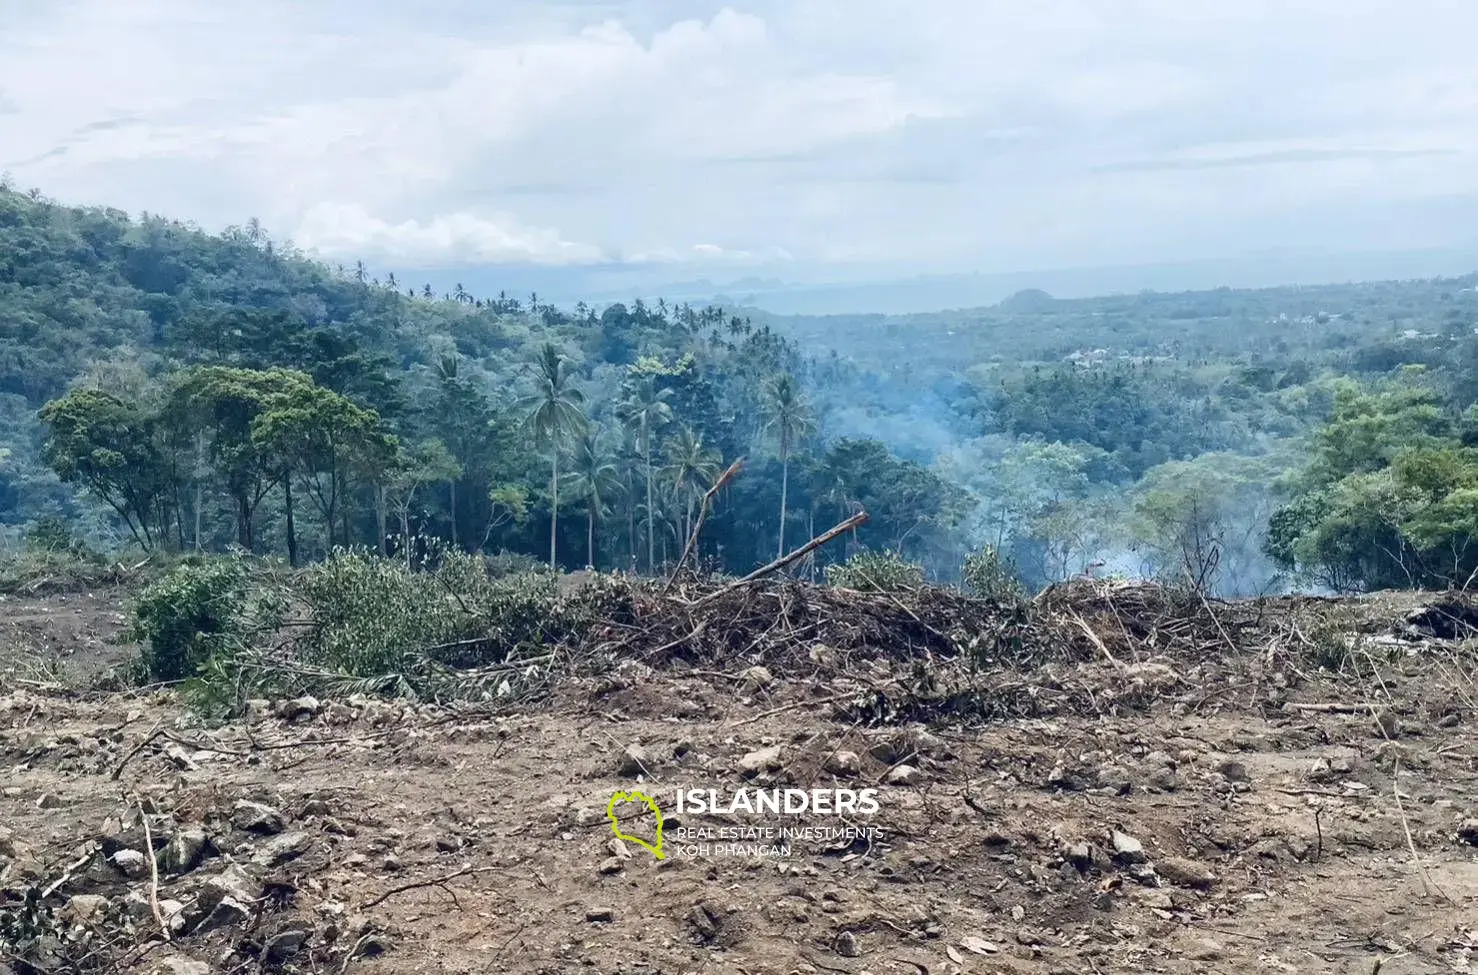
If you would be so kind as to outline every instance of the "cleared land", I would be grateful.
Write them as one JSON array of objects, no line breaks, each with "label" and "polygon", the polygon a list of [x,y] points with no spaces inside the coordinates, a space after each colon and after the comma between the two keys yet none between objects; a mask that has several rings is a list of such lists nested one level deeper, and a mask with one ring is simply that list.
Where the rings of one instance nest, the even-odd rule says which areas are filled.
[{"label": "cleared land", "polygon": [[[65,689],[12,665],[0,703],[0,908],[15,946],[0,971],[369,972],[910,972],[1374,972],[1468,971],[1478,933],[1478,757],[1470,610],[1460,600],[1417,595],[1188,607],[1146,587],[1091,586],[1047,594],[1020,648],[973,665],[938,658],[926,636],[940,625],[928,600],[899,603],[924,629],[890,644],[882,600],[777,585],[714,609],[735,633],[769,619],[766,638],[728,657],[703,640],[559,682],[548,696],[514,705],[444,708],[367,699],[259,702],[246,720],[201,728],[170,693]],[[10,638],[69,655],[72,674],[88,675],[85,652],[116,662],[117,599],[54,595],[0,606]],[[875,816],[671,815],[676,789],[878,788]],[[684,855],[670,837],[682,830],[772,827],[874,827],[872,839],[794,840],[787,855]],[[604,814],[613,792],[650,792],[668,812],[666,860],[614,839]],[[621,805],[622,830],[650,838],[651,818]],[[658,638],[691,618],[642,624],[654,652],[672,640]]]}]

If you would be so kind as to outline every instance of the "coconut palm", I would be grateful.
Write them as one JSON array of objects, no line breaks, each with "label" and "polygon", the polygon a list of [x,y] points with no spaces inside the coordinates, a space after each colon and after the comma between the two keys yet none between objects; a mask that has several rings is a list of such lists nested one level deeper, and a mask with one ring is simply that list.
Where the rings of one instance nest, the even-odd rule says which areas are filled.
[{"label": "coconut palm", "polygon": [[763,409],[767,417],[765,429],[776,441],[782,466],[782,485],[780,507],[778,557],[785,554],[784,534],[787,511],[789,462],[791,453],[797,442],[814,433],[816,425],[811,407],[799,390],[794,378],[788,373],[781,373],[771,378],[764,386]]},{"label": "coconut palm", "polygon": [[661,471],[670,481],[684,507],[683,540],[691,534],[694,504],[702,496],[721,470],[721,458],[719,453],[705,442],[703,436],[684,425],[666,448],[668,462]]},{"label": "coconut palm", "polygon": [[[642,457],[645,470],[647,512],[653,512],[654,474],[652,460],[653,439],[657,431],[671,421],[673,414],[670,404],[671,389],[659,387],[652,375],[641,375],[632,379],[628,384],[617,414],[635,435],[638,450]],[[647,566],[649,573],[654,568],[655,548],[653,517],[648,516],[647,521]]]},{"label": "coconut palm", "polygon": [[572,488],[584,500],[587,514],[587,566],[592,569],[596,567],[595,546],[595,526],[606,506],[607,499],[619,491],[621,487],[617,468],[610,455],[602,446],[599,429],[590,429],[577,438],[573,448],[569,476]]},{"label": "coconut palm", "polygon": [[548,447],[551,460],[551,500],[550,567],[556,570],[557,519],[559,504],[559,456],[565,440],[582,432],[586,426],[586,419],[581,407],[584,395],[573,386],[569,372],[565,367],[565,358],[552,343],[545,343],[541,349],[536,367],[537,379],[536,391],[521,401],[520,406],[526,413],[528,427],[536,441]]}]

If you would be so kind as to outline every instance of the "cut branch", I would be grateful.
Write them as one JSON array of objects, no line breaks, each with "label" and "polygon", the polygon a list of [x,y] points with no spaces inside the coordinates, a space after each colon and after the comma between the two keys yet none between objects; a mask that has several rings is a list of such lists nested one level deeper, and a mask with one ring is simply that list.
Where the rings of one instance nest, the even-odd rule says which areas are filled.
[{"label": "cut branch", "polygon": [[805,556],[810,552],[869,521],[869,516],[866,511],[860,511],[844,521],[790,553],[767,564],[733,583],[715,590],[695,601],[692,605],[698,607],[782,569]]},{"label": "cut branch", "polygon": [[674,584],[689,558],[696,548],[703,525],[711,508],[713,499],[726,484],[741,471],[745,463],[745,458],[741,457],[732,463],[717,479],[703,496],[699,514],[681,556],[661,591],[664,597]]}]

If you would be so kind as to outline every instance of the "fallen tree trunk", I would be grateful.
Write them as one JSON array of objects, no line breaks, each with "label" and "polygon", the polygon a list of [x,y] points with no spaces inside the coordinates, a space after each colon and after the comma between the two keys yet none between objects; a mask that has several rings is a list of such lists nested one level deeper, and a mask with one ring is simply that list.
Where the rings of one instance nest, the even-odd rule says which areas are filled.
[{"label": "fallen tree trunk", "polygon": [[794,551],[767,564],[736,581],[713,591],[692,603],[693,607],[701,606],[730,592],[748,585],[785,567],[802,558],[810,552],[867,522],[870,518],[866,511],[860,511]]}]

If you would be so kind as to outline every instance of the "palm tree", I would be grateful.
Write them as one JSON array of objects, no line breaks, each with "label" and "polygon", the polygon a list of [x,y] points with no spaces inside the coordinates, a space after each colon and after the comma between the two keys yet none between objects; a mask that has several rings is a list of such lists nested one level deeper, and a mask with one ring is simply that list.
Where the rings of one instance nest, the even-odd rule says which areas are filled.
[{"label": "palm tree", "polygon": [[662,472],[669,478],[685,507],[685,518],[683,526],[683,541],[691,535],[694,502],[703,495],[721,470],[721,456],[705,443],[703,436],[684,425],[667,448],[668,462]]},{"label": "palm tree", "polygon": [[672,419],[672,410],[667,401],[671,396],[671,389],[658,387],[652,375],[642,375],[627,385],[624,399],[619,408],[619,417],[636,435],[637,447],[643,459],[645,469],[647,509],[648,572],[654,569],[654,520],[651,516],[654,511],[653,496],[654,481],[652,461],[653,437],[656,431]]},{"label": "palm tree", "polygon": [[575,442],[569,476],[573,489],[585,502],[587,513],[587,566],[593,570],[596,564],[595,551],[595,524],[606,506],[606,499],[621,489],[617,468],[601,443],[599,429],[591,429],[582,434]]},{"label": "palm tree", "polygon": [[565,358],[552,343],[544,343],[536,367],[537,391],[520,402],[521,408],[528,411],[526,422],[535,439],[548,445],[552,465],[551,490],[550,568],[556,570],[557,518],[559,503],[559,454],[565,439],[583,431],[587,422],[580,405],[584,400],[583,394],[571,384],[570,373],[564,368]]},{"label": "palm tree", "polygon": [[788,496],[788,475],[790,455],[796,442],[812,434],[817,427],[809,404],[801,394],[793,377],[788,373],[782,373],[772,377],[764,386],[764,411],[768,417],[765,428],[776,440],[782,465],[782,485],[780,511],[778,557],[785,555],[784,533]]}]

